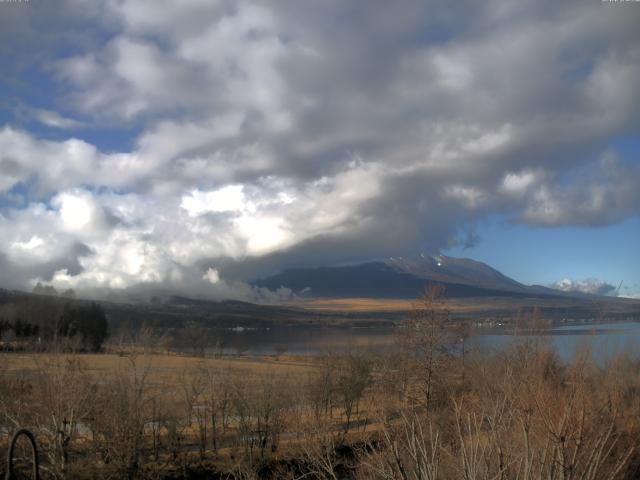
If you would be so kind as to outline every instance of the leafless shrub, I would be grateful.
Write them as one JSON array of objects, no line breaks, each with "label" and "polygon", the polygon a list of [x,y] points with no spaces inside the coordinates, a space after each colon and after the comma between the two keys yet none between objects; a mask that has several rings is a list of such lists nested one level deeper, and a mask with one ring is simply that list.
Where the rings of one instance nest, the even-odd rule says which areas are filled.
[{"label": "leafless shrub", "polygon": [[91,400],[95,394],[96,384],[86,373],[83,362],[77,357],[72,355],[53,355],[43,361],[36,357],[36,375],[33,379],[33,398],[35,402],[31,404],[33,415],[33,424],[38,431],[41,450],[47,457],[48,470],[54,478],[67,478],[69,455],[78,438],[79,430],[85,430],[92,406]]},{"label": "leafless shrub", "polygon": [[150,369],[148,356],[133,356],[128,358],[125,366],[119,368],[103,383],[95,396],[89,424],[93,435],[93,443],[100,462],[114,469],[121,478],[135,478],[141,466],[145,437],[145,425],[152,420],[148,413],[148,398],[146,394],[147,380]]},{"label": "leafless shrub", "polygon": [[438,480],[440,473],[440,467],[442,451],[441,441],[438,431],[434,429],[433,424],[424,425],[421,419],[412,412],[407,410],[397,422],[384,425],[377,436],[377,443],[369,443],[368,448],[364,449],[361,458],[358,478],[386,480],[398,479],[407,480]]}]

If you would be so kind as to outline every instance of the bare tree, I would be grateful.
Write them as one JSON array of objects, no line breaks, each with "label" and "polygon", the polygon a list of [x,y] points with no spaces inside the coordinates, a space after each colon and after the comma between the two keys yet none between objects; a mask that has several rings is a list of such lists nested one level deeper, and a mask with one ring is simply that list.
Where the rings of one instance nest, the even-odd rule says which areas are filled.
[{"label": "bare tree", "polygon": [[306,388],[309,401],[312,406],[316,420],[326,423],[331,422],[334,402],[334,398],[336,391],[336,380],[337,360],[332,355],[328,354],[320,358],[318,369],[312,372],[309,376]]},{"label": "bare tree", "polygon": [[344,358],[337,372],[337,387],[341,401],[345,419],[344,428],[344,435],[348,433],[351,425],[353,414],[357,413],[359,404],[365,390],[371,384],[371,377],[372,363],[366,356],[351,354]]},{"label": "bare tree", "polygon": [[228,369],[216,367],[210,364],[206,364],[203,368],[203,376],[205,380],[205,387],[204,400],[211,428],[211,445],[214,451],[218,450],[221,436],[225,435],[228,422],[230,403],[230,381]]},{"label": "bare tree", "polygon": [[151,367],[150,359],[147,355],[139,356],[128,357],[124,365],[117,368],[109,378],[105,379],[100,389],[93,398],[93,407],[89,423],[93,436],[93,442],[97,452],[104,463],[111,465],[122,478],[130,479],[135,477],[141,468],[141,459],[145,437],[145,425],[150,421],[149,414],[148,378]]},{"label": "bare tree", "polygon": [[85,366],[77,356],[58,354],[47,357],[46,361],[40,361],[36,356],[36,376],[33,382],[35,389],[33,397],[37,404],[31,406],[34,412],[34,422],[40,434],[40,442],[47,457],[51,475],[57,478],[67,478],[70,448],[72,443],[76,438],[80,426],[84,426],[90,414],[92,406],[91,400],[95,391],[96,385],[85,372]]},{"label": "bare tree", "polygon": [[449,310],[444,298],[444,286],[433,284],[428,286],[414,305],[409,317],[404,321],[402,332],[402,338],[410,363],[415,362],[418,374],[416,379],[420,390],[420,396],[412,399],[429,409],[433,399],[434,385],[442,380],[441,376],[445,359],[452,342],[451,332],[447,328],[449,317]]}]

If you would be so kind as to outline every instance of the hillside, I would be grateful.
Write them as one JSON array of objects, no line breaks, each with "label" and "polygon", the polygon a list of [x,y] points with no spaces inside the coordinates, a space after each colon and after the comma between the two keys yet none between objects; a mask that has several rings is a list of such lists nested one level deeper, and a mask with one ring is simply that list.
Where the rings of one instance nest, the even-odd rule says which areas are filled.
[{"label": "hillside", "polygon": [[524,285],[506,276],[486,264],[469,259],[464,259],[442,256],[432,257],[422,256],[415,259],[393,257],[385,262],[372,262],[355,265],[327,267],[289,269],[273,276],[253,281],[254,285],[275,290],[282,287],[288,288],[298,294],[309,297],[341,298],[352,297],[383,298],[416,298],[428,283],[437,283],[443,285],[448,298],[485,297],[505,297],[528,298],[567,297],[567,293],[542,287]]}]

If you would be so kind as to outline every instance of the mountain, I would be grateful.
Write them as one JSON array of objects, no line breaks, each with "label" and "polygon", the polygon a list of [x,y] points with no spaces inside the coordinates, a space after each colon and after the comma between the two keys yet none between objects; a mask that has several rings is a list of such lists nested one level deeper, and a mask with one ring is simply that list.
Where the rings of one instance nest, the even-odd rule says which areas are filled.
[{"label": "mountain", "polygon": [[484,263],[470,259],[450,257],[442,255],[432,256],[421,254],[418,258],[408,259],[401,257],[392,257],[385,263],[397,270],[425,280],[456,284],[471,285],[488,289],[513,291],[523,293],[527,291],[526,286],[508,277]]},{"label": "mountain", "polygon": [[343,266],[289,269],[275,275],[254,281],[254,285],[271,289],[286,287],[298,294],[306,294],[313,297],[333,297],[416,298],[428,283],[436,283],[444,285],[447,297],[485,297],[489,296],[532,297],[565,296],[562,292],[542,288],[526,286],[506,276],[484,263],[469,259],[449,257],[441,255],[433,257],[423,255],[413,259],[393,257],[384,262],[372,262],[355,265]]}]

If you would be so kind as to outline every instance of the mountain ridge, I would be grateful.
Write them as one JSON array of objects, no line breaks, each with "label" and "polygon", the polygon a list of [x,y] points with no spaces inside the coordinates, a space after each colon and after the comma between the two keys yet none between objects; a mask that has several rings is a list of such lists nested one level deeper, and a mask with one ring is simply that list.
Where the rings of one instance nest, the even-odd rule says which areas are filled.
[{"label": "mountain ridge", "polygon": [[254,280],[253,285],[274,290],[283,287],[291,289],[295,294],[305,296],[335,298],[359,297],[396,298],[416,298],[428,283],[436,283],[445,287],[445,294],[450,297],[485,297],[489,296],[522,297],[554,297],[591,298],[592,296],[575,292],[565,292],[542,286],[535,285],[531,286],[525,285],[507,276],[487,264],[472,259],[452,257],[442,255],[430,256],[422,254],[416,258],[392,257],[383,261],[373,261],[354,265],[309,267],[287,269],[277,274]]}]

